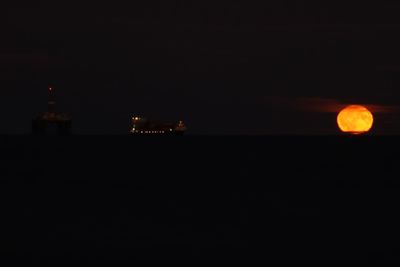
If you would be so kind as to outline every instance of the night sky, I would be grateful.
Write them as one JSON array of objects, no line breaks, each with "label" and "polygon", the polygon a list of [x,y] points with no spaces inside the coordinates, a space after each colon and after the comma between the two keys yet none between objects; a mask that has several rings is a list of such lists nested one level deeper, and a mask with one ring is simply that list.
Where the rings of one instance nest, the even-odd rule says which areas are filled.
[{"label": "night sky", "polygon": [[337,134],[336,113],[345,104],[365,104],[375,112],[376,120],[373,134],[400,134],[400,4],[396,1],[379,1],[374,4],[345,1],[345,3],[320,1],[262,1],[254,3],[247,1],[207,1],[129,1],[121,2],[111,1],[81,2],[77,4],[54,1],[34,1],[24,5],[17,3],[1,7],[0,20],[0,82],[1,90],[0,107],[0,133],[29,133],[32,117],[45,110],[47,87],[52,84],[57,90],[59,109],[72,115],[74,134],[127,134],[130,129],[130,117],[136,114],[167,121],[185,120],[191,134]]}]

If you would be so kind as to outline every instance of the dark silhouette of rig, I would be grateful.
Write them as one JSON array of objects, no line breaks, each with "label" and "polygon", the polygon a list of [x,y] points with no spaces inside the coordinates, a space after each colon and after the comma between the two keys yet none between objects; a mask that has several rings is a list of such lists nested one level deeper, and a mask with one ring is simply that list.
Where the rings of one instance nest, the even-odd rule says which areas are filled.
[{"label": "dark silhouette of rig", "polygon": [[68,115],[56,112],[55,91],[53,87],[48,87],[48,104],[47,111],[32,119],[32,133],[35,135],[71,135],[71,123],[72,123],[71,119]]}]

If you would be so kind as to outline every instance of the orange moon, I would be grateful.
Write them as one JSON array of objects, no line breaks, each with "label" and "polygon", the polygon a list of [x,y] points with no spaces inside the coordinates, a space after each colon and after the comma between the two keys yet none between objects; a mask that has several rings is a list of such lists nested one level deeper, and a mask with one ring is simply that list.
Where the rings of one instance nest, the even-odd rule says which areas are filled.
[{"label": "orange moon", "polygon": [[373,115],[366,107],[358,105],[351,105],[341,110],[337,117],[337,122],[339,127],[342,132],[356,134],[360,134],[368,132],[372,128],[374,121]]}]

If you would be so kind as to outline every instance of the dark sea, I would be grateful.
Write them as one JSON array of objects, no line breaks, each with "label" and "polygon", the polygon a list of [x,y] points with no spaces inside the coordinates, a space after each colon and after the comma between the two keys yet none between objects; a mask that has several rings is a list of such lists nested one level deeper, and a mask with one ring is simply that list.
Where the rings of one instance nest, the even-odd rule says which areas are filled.
[{"label": "dark sea", "polygon": [[400,137],[394,136],[189,136],[177,137],[88,136],[53,137],[12,136],[0,136],[0,193],[1,203],[0,266],[299,266],[338,266],[350,264],[360,266],[391,266],[400,264],[398,255],[400,244]]}]

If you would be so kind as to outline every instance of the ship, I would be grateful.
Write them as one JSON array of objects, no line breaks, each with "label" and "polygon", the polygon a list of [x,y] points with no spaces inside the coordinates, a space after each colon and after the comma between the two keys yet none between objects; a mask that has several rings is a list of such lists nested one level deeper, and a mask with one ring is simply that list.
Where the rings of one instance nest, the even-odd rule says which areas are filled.
[{"label": "ship", "polygon": [[47,111],[37,116],[32,119],[32,134],[37,135],[71,135],[71,125],[72,121],[70,117],[64,113],[60,113],[56,111],[56,104],[54,94],[54,88],[49,86],[48,91],[48,100]]},{"label": "ship", "polygon": [[145,117],[137,116],[133,116],[132,119],[132,128],[130,133],[134,135],[183,135],[187,129],[186,125],[181,120],[175,123],[162,123],[154,122]]}]

